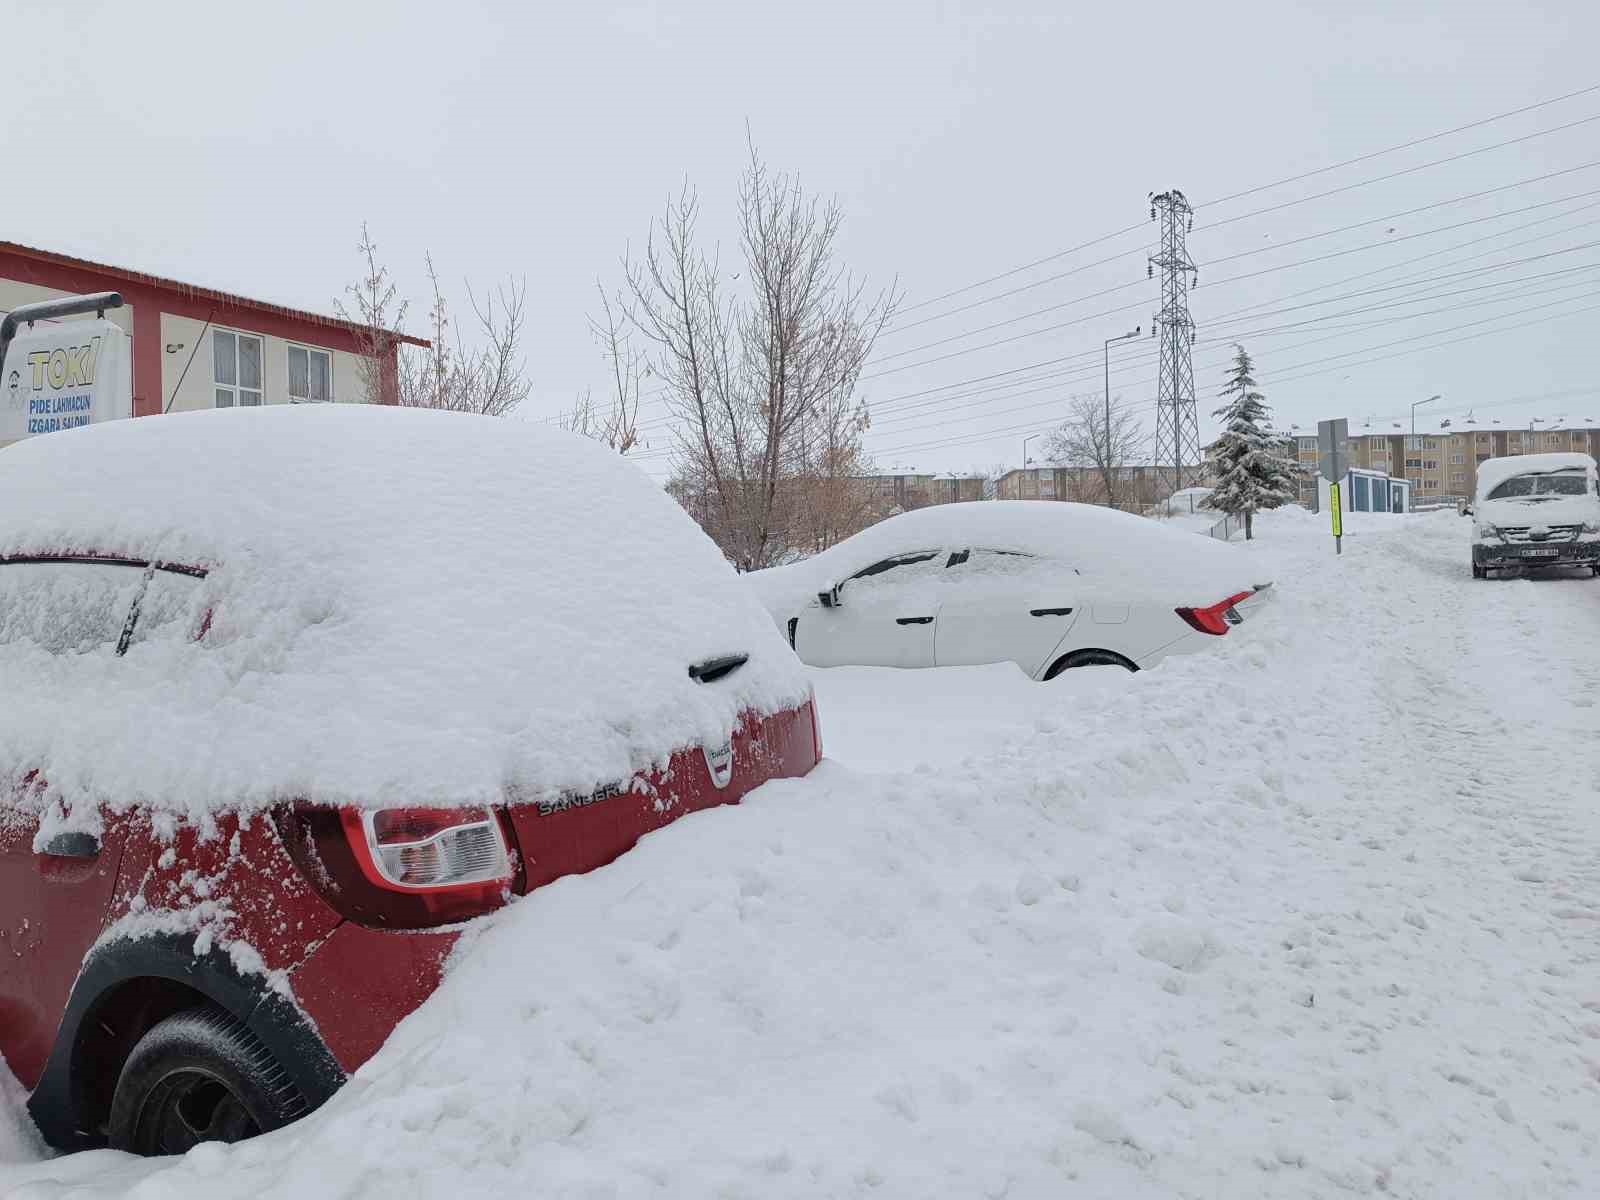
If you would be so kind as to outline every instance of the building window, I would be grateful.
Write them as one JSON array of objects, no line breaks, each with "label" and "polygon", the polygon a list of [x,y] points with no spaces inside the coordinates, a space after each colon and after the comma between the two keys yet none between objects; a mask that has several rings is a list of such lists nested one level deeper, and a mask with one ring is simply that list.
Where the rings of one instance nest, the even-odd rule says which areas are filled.
[{"label": "building window", "polygon": [[288,395],[291,403],[317,402],[327,402],[331,400],[331,355],[325,351],[290,345],[288,349]]},{"label": "building window", "polygon": [[215,330],[213,334],[215,406],[221,408],[240,406],[259,406],[262,402],[262,338],[224,330]]},{"label": "building window", "polygon": [[1464,483],[1466,477],[1464,472],[1452,472],[1451,477],[1451,482],[1457,484]]},{"label": "building window", "polygon": [[1492,456],[1486,452],[1476,454],[1476,462],[1480,464],[1488,460]]},{"label": "building window", "polygon": [[1419,450],[1423,448],[1423,440],[1421,437],[1414,436],[1407,438],[1407,450]]},{"label": "building window", "polygon": [[1428,449],[1437,449],[1438,445],[1436,439],[1429,438],[1424,440],[1423,444],[1423,448]]},{"label": "building window", "polygon": [[1423,468],[1432,471],[1439,469],[1439,461],[1435,459],[1428,459],[1423,462]]},{"label": "building window", "polygon": [[1463,465],[1465,461],[1464,454],[1452,454],[1450,458],[1451,465]]},{"label": "building window", "polygon": [[1547,436],[1547,445],[1553,447],[1559,447],[1562,443],[1562,436],[1559,434],[1551,434]]},{"label": "building window", "polygon": [[1407,458],[1404,465],[1408,468],[1420,469],[1423,465],[1423,460],[1419,458]]}]

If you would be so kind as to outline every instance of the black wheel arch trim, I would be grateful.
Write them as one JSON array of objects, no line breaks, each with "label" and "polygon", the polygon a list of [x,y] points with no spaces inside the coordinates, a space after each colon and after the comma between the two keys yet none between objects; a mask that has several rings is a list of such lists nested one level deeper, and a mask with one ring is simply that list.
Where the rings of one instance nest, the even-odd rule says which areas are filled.
[{"label": "black wheel arch trim", "polygon": [[1116,651],[1099,648],[1081,647],[1070,652],[1057,656],[1051,663],[1043,677],[1044,681],[1049,681],[1067,669],[1080,664],[1073,663],[1073,659],[1086,659],[1095,656],[1109,656],[1117,661],[1109,665],[1119,665],[1132,672],[1137,672],[1141,669],[1132,659]]},{"label": "black wheel arch trim", "polygon": [[321,1106],[347,1079],[311,1020],[289,999],[273,989],[262,975],[239,971],[228,954],[214,948],[195,953],[196,933],[162,933],[114,940],[92,951],[80,971],[43,1073],[28,1102],[29,1111],[45,1140],[58,1149],[70,1151],[104,1146],[105,1138],[97,1123],[88,1119],[87,1073],[80,1062],[82,1035],[98,1019],[103,1002],[120,986],[148,978],[182,984],[238,1019],[261,1041],[300,1090],[309,1111]]}]

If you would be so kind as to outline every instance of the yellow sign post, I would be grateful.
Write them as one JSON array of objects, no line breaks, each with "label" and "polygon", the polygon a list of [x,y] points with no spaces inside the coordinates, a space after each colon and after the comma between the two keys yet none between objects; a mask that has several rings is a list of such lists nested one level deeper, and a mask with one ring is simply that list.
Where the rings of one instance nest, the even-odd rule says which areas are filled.
[{"label": "yellow sign post", "polygon": [[1342,554],[1342,490],[1341,483],[1331,483],[1329,489],[1332,530],[1336,543],[1336,554]]}]

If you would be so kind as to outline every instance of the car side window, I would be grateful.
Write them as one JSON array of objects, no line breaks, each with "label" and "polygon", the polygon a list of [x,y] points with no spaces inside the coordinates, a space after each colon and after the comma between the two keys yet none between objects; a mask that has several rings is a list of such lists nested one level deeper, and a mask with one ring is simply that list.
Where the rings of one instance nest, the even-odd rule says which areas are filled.
[{"label": "car side window", "polygon": [[134,600],[144,586],[144,566],[77,562],[10,562],[0,563],[0,644],[30,642],[53,654],[81,654],[101,650],[115,654]]},{"label": "car side window", "polygon": [[975,547],[951,556],[947,565],[965,578],[976,579],[980,577],[997,580],[1053,571],[1071,571],[1070,566],[1056,559],[1043,559],[1029,553],[1018,551]]},{"label": "car side window", "polygon": [[900,604],[912,592],[938,578],[944,572],[946,555],[943,551],[915,551],[882,560],[857,572],[848,579],[841,590],[843,602],[849,607],[870,607],[882,604]]},{"label": "car side window", "polygon": [[852,582],[881,575],[920,563],[927,563],[939,556],[940,551],[918,551],[887,558],[862,569],[849,577]]}]

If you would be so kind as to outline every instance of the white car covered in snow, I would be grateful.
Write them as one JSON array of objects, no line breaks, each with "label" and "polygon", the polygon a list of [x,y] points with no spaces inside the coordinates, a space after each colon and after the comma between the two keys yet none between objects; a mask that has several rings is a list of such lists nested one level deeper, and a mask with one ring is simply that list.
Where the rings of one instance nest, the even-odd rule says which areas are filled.
[{"label": "white car covered in snow", "polygon": [[1600,480],[1595,459],[1585,454],[1568,452],[1493,458],[1479,464],[1473,512],[1472,574],[1476,578],[1486,578],[1491,570],[1586,566],[1600,576]]},{"label": "white car covered in snow", "polygon": [[804,562],[747,576],[804,663],[816,666],[868,665],[909,668],[1013,662],[1032,678],[1046,680],[1077,666],[1114,665],[1133,670],[1150,667],[1168,655],[1200,650],[1242,622],[1271,585],[1241,550],[1131,514],[1083,504],[993,501],[933,506],[890,518]]}]

